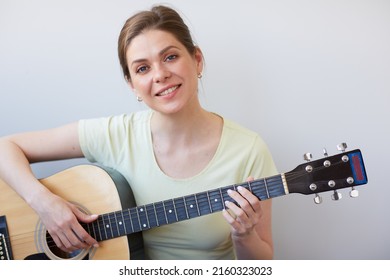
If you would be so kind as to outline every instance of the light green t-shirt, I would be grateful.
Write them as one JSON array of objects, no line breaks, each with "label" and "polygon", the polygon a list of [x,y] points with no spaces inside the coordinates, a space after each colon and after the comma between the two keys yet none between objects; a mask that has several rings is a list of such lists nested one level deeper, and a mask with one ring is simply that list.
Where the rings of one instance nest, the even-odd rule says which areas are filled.
[{"label": "light green t-shirt", "polygon": [[[267,177],[276,174],[276,169],[269,150],[259,135],[235,123],[225,119],[221,139],[215,155],[209,163],[199,174],[187,179],[178,179],[172,178],[163,173],[159,167],[154,156],[150,126],[151,110],[111,117],[85,120],[79,121],[79,135],[81,148],[85,156],[89,161],[98,163],[115,169],[124,175],[131,186],[138,206],[183,196],[244,182],[250,176],[257,178]],[[149,259],[236,259],[230,235],[230,227],[220,212],[150,229],[143,232],[145,251]]]}]

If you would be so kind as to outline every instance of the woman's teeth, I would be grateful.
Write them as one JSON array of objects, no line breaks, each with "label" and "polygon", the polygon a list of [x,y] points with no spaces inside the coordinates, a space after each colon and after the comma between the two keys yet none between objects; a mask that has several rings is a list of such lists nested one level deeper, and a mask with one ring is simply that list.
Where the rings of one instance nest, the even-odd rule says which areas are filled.
[{"label": "woman's teeth", "polygon": [[168,89],[158,94],[158,96],[163,96],[167,95],[171,93],[178,88],[178,86],[174,86],[174,87]]}]

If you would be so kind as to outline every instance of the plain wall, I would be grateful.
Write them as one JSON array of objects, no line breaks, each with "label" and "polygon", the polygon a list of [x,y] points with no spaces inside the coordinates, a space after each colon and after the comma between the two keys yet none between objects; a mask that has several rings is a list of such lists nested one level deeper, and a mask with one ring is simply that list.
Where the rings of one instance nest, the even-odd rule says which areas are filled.
[{"label": "plain wall", "polygon": [[[337,154],[336,145],[346,141],[350,148],[361,148],[364,157],[370,183],[359,188],[360,196],[356,199],[349,198],[348,190],[342,190],[343,200],[335,202],[330,199],[331,193],[323,193],[323,204],[315,205],[312,197],[294,194],[274,199],[273,214],[273,229],[276,259],[390,259],[389,183],[386,175],[388,171],[390,134],[390,0],[302,0],[180,1],[165,1],[183,14],[207,61],[200,92],[202,102],[205,107],[258,132],[268,144],[280,172],[290,171],[303,161],[303,153],[312,152],[314,159],[322,157],[322,148],[327,148],[329,154]],[[118,34],[126,18],[138,10],[149,8],[155,1],[50,0],[0,0],[0,136],[23,131],[53,127],[83,118],[113,115],[145,109],[145,105],[138,103],[122,78],[116,51]],[[38,177],[45,177],[84,160],[73,160],[38,164],[32,166]]]}]

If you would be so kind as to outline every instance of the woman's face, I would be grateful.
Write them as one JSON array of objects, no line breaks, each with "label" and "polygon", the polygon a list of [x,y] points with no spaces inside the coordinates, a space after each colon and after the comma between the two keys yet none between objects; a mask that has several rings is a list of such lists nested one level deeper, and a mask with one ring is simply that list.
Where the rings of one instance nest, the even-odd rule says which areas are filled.
[{"label": "woman's face", "polygon": [[161,113],[167,114],[176,113],[190,106],[198,103],[198,74],[203,70],[203,65],[202,54],[198,48],[193,56],[188,52],[184,45],[179,42],[171,33],[159,30],[149,30],[142,33],[133,39],[128,48],[126,54],[131,80],[129,83],[136,95],[140,98],[152,109]]}]

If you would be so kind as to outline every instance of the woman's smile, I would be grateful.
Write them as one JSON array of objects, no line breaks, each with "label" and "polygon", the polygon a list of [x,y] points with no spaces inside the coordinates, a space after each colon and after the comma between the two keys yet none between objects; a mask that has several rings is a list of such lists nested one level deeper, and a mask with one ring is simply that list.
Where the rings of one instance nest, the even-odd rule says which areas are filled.
[{"label": "woman's smile", "polygon": [[172,87],[170,87],[166,89],[164,89],[156,94],[156,96],[158,96],[163,97],[172,95],[172,93],[173,93],[182,85],[178,84],[180,85],[176,85]]}]

